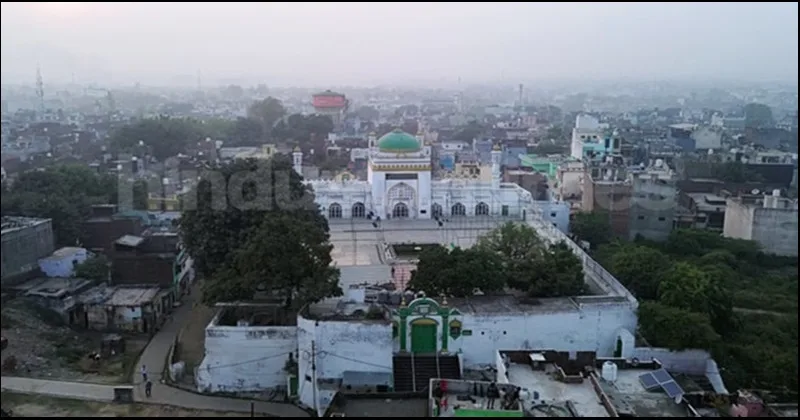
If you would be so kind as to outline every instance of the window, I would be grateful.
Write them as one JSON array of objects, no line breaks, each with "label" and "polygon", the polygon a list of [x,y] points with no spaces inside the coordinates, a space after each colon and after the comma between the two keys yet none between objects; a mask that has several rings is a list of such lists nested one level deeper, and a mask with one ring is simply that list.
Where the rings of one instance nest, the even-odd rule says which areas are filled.
[{"label": "window", "polygon": [[645,218],[646,217],[639,215],[641,216],[637,216],[637,219],[640,220],[644,220]]},{"label": "window", "polygon": [[462,324],[459,320],[454,320],[449,323],[449,335],[454,339],[456,339],[460,337],[462,332]]},{"label": "window", "polygon": [[550,215],[551,218],[555,218],[557,215],[557,213],[555,212],[551,212]]},{"label": "window", "polygon": [[397,322],[393,322],[392,325],[392,336],[393,338],[397,338],[399,334],[399,327]]},{"label": "window", "polygon": [[658,220],[663,222],[664,221],[667,219],[664,217],[659,217]]},{"label": "window", "polygon": [[503,205],[501,208],[501,215],[504,216],[508,216],[509,214],[509,209],[508,205]]}]

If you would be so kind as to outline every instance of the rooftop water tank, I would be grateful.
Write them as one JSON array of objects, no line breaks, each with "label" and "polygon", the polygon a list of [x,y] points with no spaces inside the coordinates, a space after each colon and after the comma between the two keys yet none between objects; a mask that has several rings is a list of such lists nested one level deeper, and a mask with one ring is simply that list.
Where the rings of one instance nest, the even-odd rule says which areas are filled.
[{"label": "rooftop water tank", "polygon": [[607,382],[611,383],[615,382],[617,378],[618,368],[616,364],[609,361],[603,363],[601,374],[603,380]]}]

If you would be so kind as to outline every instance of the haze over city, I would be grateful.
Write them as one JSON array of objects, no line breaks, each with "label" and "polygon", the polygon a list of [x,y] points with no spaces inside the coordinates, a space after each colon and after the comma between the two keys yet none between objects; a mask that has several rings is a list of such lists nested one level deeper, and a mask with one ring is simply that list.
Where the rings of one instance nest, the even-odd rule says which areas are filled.
[{"label": "haze over city", "polygon": [[353,85],[433,83],[489,83],[503,81],[630,79],[679,79],[776,81],[796,83],[798,71],[798,3],[461,3],[304,3],[43,3],[2,3],[2,83],[32,83],[38,63],[48,82],[195,85],[199,74],[209,84],[233,82],[278,85]]}]

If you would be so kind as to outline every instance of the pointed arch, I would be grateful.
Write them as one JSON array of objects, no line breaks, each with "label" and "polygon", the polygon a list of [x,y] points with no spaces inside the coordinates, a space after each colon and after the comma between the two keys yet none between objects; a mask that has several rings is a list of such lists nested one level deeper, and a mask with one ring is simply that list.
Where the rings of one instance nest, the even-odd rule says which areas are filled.
[{"label": "pointed arch", "polygon": [[484,202],[480,202],[476,205],[475,210],[475,215],[478,216],[488,216],[490,213],[490,209],[488,205]]},{"label": "pointed arch", "polygon": [[354,218],[364,218],[366,215],[366,209],[364,204],[360,202],[356,202],[352,207],[351,212],[351,217]]},{"label": "pointed arch", "polygon": [[396,218],[394,219],[401,218],[408,218],[409,216],[409,210],[408,206],[404,203],[400,202],[402,203],[397,203],[394,207],[392,211],[392,218]]},{"label": "pointed arch", "polygon": [[455,203],[451,208],[451,216],[465,216],[466,214],[466,210],[465,206],[461,203]]},{"label": "pointed arch", "polygon": [[433,203],[431,207],[431,211],[432,217],[436,218],[439,217],[443,216],[443,209],[441,205],[437,203]]},{"label": "pointed arch", "polygon": [[341,205],[337,203],[333,203],[329,206],[328,211],[328,218],[331,219],[337,219],[342,218],[343,214]]}]

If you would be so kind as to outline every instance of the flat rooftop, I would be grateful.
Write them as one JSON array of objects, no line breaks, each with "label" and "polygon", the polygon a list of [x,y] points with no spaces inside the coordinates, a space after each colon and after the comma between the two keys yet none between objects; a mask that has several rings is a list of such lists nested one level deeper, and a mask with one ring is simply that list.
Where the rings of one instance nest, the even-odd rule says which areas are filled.
[{"label": "flat rooftop", "polygon": [[617,375],[617,379],[612,383],[608,383],[598,376],[598,381],[606,394],[613,402],[619,411],[619,406],[627,406],[634,412],[636,417],[688,417],[687,408],[681,404],[676,404],[674,400],[666,395],[664,391],[659,388],[653,391],[647,391],[638,378],[645,373],[652,372],[652,370],[642,369],[619,369]]},{"label": "flat rooftop", "polygon": [[588,380],[578,384],[564,382],[556,380],[552,375],[557,369],[551,364],[545,365],[545,370],[533,370],[530,365],[511,363],[507,370],[509,382],[513,384],[529,390],[538,392],[540,400],[550,403],[565,403],[569,400],[579,417],[610,417],[609,413],[601,403],[600,398]]},{"label": "flat rooftop", "polygon": [[379,398],[373,395],[369,398],[346,398],[348,397],[337,398],[338,402],[335,406],[328,410],[331,413],[340,413],[347,417],[428,417],[427,412],[428,398],[403,399]]},{"label": "flat rooftop", "polygon": [[20,292],[22,292],[29,296],[34,296],[48,298],[60,299],[67,296],[82,290],[92,282],[88,280],[76,278],[40,278],[32,279],[13,288]]},{"label": "flat rooftop", "polygon": [[687,195],[694,201],[700,211],[719,211],[716,209],[724,210],[726,206],[726,198],[717,195],[706,193],[688,193]]},{"label": "flat rooftop", "polygon": [[23,229],[41,224],[49,221],[52,219],[40,219],[36,218],[24,217],[4,216],[0,222],[1,228],[1,234],[4,235],[8,233]]}]

